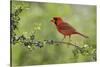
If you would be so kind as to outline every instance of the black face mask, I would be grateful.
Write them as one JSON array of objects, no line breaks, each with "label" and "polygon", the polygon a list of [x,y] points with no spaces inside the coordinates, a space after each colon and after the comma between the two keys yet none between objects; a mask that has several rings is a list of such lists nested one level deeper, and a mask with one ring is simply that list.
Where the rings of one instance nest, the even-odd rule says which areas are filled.
[{"label": "black face mask", "polygon": [[56,26],[57,24],[57,18],[52,18],[56,21],[54,22]]}]

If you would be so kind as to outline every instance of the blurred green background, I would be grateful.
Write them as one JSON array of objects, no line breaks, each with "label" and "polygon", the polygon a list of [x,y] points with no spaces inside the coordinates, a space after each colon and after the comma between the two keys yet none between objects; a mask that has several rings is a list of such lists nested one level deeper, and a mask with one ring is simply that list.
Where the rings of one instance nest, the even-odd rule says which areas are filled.
[{"label": "blurred green background", "polygon": [[[19,24],[18,26],[19,30],[15,32],[19,35],[24,34],[25,36],[29,36],[31,33],[35,31],[35,33],[36,39],[41,41],[44,40],[57,40],[59,41],[63,39],[63,35],[58,32],[57,31],[55,25],[49,21],[55,16],[59,16],[63,18],[62,19],[70,24],[78,31],[88,36],[89,36],[89,38],[88,40],[78,35],[72,35],[71,39],[72,41],[70,42],[77,44],[81,47],[87,44],[84,44],[84,42],[88,41],[88,45],[92,45],[96,50],[96,6],[90,5],[84,5],[66,4],[48,3],[36,2],[32,2],[16,1],[12,1],[12,13],[17,9],[20,7],[22,7],[24,9],[20,15],[19,15],[21,19]],[[76,57],[73,55],[72,51],[74,48],[74,47],[63,44],[57,46],[53,45],[45,45],[45,47],[41,48],[35,48],[31,51],[27,48],[19,44],[15,45],[12,45],[12,65],[29,65],[52,64],[70,63],[79,62],[84,62],[93,61],[95,60],[91,59],[91,55],[86,55],[84,56],[80,54]],[[68,41],[68,37],[65,38],[67,39],[63,40],[66,42]],[[90,49],[89,49],[90,51],[92,50]]]}]

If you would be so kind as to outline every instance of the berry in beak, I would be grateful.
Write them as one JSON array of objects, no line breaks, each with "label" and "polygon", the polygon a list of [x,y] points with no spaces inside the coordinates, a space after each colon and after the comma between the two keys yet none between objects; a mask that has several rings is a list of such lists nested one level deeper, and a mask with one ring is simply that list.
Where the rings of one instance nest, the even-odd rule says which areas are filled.
[{"label": "berry in beak", "polygon": [[52,19],[51,22],[55,22],[56,21]]}]

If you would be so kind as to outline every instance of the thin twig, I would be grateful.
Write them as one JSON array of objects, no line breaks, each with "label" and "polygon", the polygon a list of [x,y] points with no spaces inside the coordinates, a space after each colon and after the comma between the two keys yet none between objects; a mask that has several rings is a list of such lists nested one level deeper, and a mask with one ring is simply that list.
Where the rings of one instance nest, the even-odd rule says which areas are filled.
[{"label": "thin twig", "polygon": [[46,43],[49,44],[64,44],[73,46],[79,49],[80,51],[81,49],[81,47],[73,44],[69,42],[55,41],[51,40],[52,41],[47,40]]}]

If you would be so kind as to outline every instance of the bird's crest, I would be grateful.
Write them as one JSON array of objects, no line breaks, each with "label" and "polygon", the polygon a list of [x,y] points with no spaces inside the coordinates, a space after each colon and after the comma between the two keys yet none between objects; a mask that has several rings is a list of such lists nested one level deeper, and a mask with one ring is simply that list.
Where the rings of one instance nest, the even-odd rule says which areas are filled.
[{"label": "bird's crest", "polygon": [[54,17],[53,18],[53,19],[57,19],[62,20],[61,17],[57,16],[56,16]]}]

